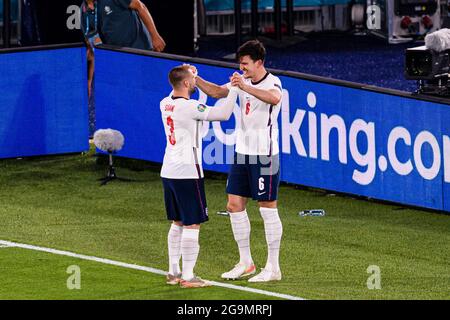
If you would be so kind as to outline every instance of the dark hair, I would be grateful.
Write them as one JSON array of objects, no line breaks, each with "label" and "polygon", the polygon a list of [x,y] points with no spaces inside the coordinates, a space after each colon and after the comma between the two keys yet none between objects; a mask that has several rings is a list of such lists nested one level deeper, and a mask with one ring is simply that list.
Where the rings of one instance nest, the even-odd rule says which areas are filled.
[{"label": "dark hair", "polygon": [[264,46],[260,41],[256,40],[250,40],[245,43],[241,46],[239,48],[237,54],[237,58],[238,60],[244,56],[250,56],[250,58],[254,61],[261,60],[264,62],[266,54],[266,50]]},{"label": "dark hair", "polygon": [[186,79],[190,72],[188,67],[186,66],[178,66],[174,68],[169,72],[169,81],[173,88],[174,87],[178,87],[182,81]]}]

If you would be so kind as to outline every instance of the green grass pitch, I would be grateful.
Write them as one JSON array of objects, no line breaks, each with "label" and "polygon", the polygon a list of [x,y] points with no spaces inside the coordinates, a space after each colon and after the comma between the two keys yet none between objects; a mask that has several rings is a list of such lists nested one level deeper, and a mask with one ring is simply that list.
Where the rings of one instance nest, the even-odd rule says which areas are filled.
[{"label": "green grass pitch", "polygon": [[[250,284],[245,281],[237,281],[232,284],[312,299],[450,299],[450,216],[416,209],[402,209],[398,206],[377,203],[340,196],[331,197],[320,191],[299,190],[291,186],[281,186],[279,194],[279,209],[284,228],[280,259],[283,276],[283,281],[263,284]],[[117,168],[118,175],[139,180],[131,183],[115,181],[101,188],[96,180],[105,174],[105,166],[97,164],[92,152],[89,154],[0,161],[0,240],[20,242],[167,270],[167,247],[166,240],[169,224],[165,217],[162,189],[158,170],[147,168],[143,170]],[[50,254],[15,248],[0,248],[0,299],[272,299],[266,296],[217,287],[190,290],[165,285],[163,276]],[[202,226],[200,237],[201,250],[195,273],[208,280],[221,281],[220,274],[232,267],[239,258],[228,218],[214,214],[226,206],[225,177],[210,177],[205,181],[210,221]],[[266,247],[263,224],[256,205],[253,201],[248,209],[252,227],[252,253],[257,267],[263,267],[266,259]],[[81,266],[81,290],[68,290],[66,268],[73,264]],[[381,289],[368,290],[367,279],[371,276],[366,269],[371,265],[379,266],[381,273]],[[299,210],[321,208],[327,211],[326,217],[298,217]]]},{"label": "green grass pitch", "polygon": [[[2,284],[0,288],[0,299],[80,299],[84,300],[129,299],[137,300],[146,299],[182,300],[191,299],[256,299],[261,300],[271,298],[267,296],[217,287],[212,287],[188,290],[173,286],[166,285],[162,276],[135,270],[131,270],[90,261],[85,261],[74,258],[57,256],[52,254],[32,251],[16,248],[8,248],[1,251],[2,262]],[[72,282],[70,277],[73,273],[67,268],[73,266],[80,267],[80,285],[78,289],[70,286]],[[69,279],[69,287],[67,283]]]}]

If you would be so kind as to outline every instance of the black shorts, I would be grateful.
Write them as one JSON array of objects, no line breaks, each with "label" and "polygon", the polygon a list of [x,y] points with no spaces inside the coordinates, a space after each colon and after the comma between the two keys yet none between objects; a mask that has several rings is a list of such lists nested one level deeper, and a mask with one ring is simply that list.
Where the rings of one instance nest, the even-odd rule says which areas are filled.
[{"label": "black shorts", "polygon": [[204,185],[204,179],[172,179],[162,178],[166,211],[168,220],[175,221],[181,221],[186,226],[203,223],[209,220]]},{"label": "black shorts", "polygon": [[269,156],[253,156],[237,154],[235,152],[234,162],[231,166],[228,178],[226,192],[230,194],[248,198],[258,201],[270,201],[277,200],[280,177],[280,168],[279,155]]}]

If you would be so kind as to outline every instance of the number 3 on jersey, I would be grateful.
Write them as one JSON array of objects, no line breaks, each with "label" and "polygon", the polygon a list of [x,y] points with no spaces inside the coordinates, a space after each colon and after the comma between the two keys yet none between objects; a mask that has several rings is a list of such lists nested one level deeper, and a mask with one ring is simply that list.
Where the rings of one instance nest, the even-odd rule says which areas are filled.
[{"label": "number 3 on jersey", "polygon": [[172,144],[170,145],[175,145],[176,143],[175,135],[174,130],[174,124],[173,120],[170,115],[168,118],[167,116],[167,125],[168,125],[170,130],[169,141]]}]

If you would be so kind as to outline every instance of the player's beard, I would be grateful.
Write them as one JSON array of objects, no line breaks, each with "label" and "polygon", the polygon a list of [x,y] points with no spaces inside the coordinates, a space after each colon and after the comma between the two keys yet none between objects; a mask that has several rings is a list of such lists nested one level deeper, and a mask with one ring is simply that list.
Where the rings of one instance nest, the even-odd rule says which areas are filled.
[{"label": "player's beard", "polygon": [[193,95],[197,90],[197,87],[194,86],[194,87],[189,88],[189,95]]},{"label": "player's beard", "polygon": [[246,80],[247,79],[251,78],[251,74],[250,74],[249,70],[243,70],[243,76]]}]

